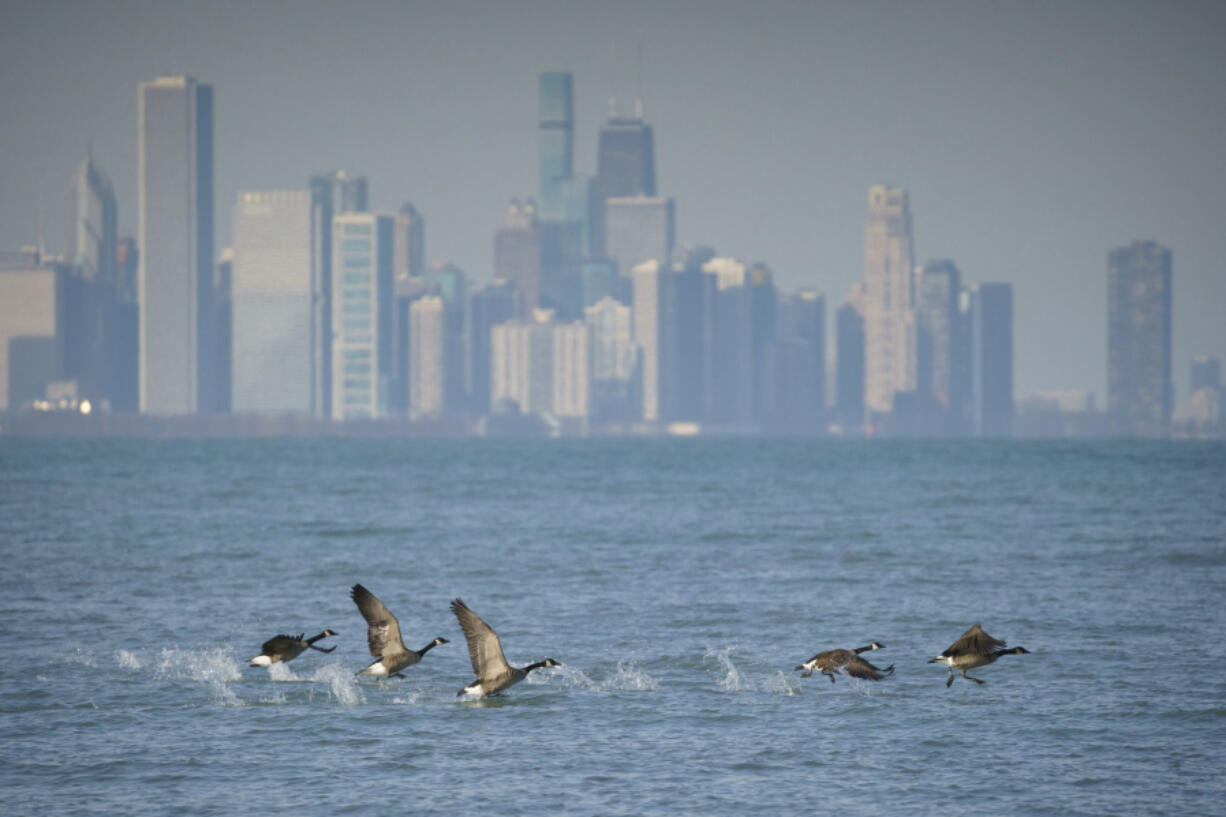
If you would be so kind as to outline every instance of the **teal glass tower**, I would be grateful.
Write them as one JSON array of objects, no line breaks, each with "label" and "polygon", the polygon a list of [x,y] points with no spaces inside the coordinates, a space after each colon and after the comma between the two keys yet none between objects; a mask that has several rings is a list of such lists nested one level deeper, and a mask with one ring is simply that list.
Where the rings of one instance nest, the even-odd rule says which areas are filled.
[{"label": "teal glass tower", "polygon": [[573,75],[568,72],[545,72],[540,75],[539,98],[539,123],[538,140],[540,177],[538,203],[543,218],[550,219],[561,219],[565,208],[564,196],[566,183],[573,175]]}]

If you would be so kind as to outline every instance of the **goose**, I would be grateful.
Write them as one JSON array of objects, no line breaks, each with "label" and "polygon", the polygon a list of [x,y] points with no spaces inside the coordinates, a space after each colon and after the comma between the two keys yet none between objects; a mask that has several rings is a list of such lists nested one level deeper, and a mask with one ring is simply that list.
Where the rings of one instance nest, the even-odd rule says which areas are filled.
[{"label": "goose", "polygon": [[314,646],[315,642],[327,637],[337,635],[333,630],[327,629],[308,639],[304,639],[304,634],[294,636],[283,634],[279,634],[268,640],[262,645],[260,654],[249,660],[249,666],[267,666],[292,660],[309,648],[326,653],[332,652],[336,647],[322,648]]},{"label": "goose", "polygon": [[446,638],[438,637],[417,651],[409,649],[403,643],[398,620],[378,598],[361,584],[355,584],[351,590],[351,597],[368,624],[367,634],[369,651],[375,660],[356,675],[366,674],[379,677],[404,677],[401,671],[418,663],[427,652],[436,646],[450,642]]},{"label": "goose", "polygon": [[879,680],[892,673],[894,668],[893,664],[882,670],[859,656],[860,653],[885,648],[883,644],[872,642],[871,644],[851,650],[843,649],[836,649],[819,652],[800,665],[796,666],[795,670],[805,670],[801,677],[810,677],[816,669],[830,678],[832,685],[835,681],[835,674],[840,670],[852,677],[873,680]]},{"label": "goose", "polygon": [[482,697],[498,693],[521,681],[532,671],[539,668],[559,666],[558,662],[550,658],[519,668],[510,666],[504,657],[499,638],[495,631],[469,608],[459,597],[451,602],[451,607],[465,635],[476,680],[458,692],[456,696],[471,695]]},{"label": "goose", "polygon": [[946,684],[947,688],[953,684],[955,668],[961,670],[962,677],[982,686],[985,681],[967,675],[966,670],[987,665],[1004,655],[1015,654],[1029,654],[1028,650],[1020,646],[1006,649],[1006,642],[992,637],[977,623],[960,636],[956,641],[928,663],[943,663],[949,668],[949,674]]}]

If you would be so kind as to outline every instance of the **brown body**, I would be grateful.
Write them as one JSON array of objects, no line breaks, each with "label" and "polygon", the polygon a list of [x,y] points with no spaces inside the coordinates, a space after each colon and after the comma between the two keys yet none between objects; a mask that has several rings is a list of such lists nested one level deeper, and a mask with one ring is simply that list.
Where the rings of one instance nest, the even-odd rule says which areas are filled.
[{"label": "brown body", "polygon": [[835,674],[841,671],[851,677],[872,680],[880,680],[893,671],[893,664],[882,670],[859,656],[860,653],[883,648],[882,644],[874,642],[869,645],[851,650],[845,649],[835,649],[819,652],[803,663],[795,667],[796,670],[805,670],[801,677],[810,677],[815,670],[830,678],[831,683],[835,683]]},{"label": "brown body", "polygon": [[1028,650],[1023,647],[1006,648],[1006,642],[992,637],[977,623],[970,628],[942,653],[928,663],[943,663],[949,668],[949,674],[946,684],[948,688],[953,682],[955,669],[960,670],[963,678],[982,685],[984,681],[967,675],[965,671],[992,663],[1005,654],[1029,654]]}]

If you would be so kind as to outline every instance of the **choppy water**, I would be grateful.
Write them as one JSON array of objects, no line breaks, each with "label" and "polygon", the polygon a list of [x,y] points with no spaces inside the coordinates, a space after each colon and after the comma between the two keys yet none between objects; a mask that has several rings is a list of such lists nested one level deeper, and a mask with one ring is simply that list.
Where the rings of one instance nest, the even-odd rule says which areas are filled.
[{"label": "choppy water", "polygon": [[[313,815],[399,810],[412,813],[710,814],[785,813],[1226,814],[1226,446],[1209,444],[710,440],[574,441],[0,441],[0,635],[0,782],[4,814],[232,814],[254,808]],[[489,702],[462,702],[454,693],[472,678],[461,633],[446,604],[460,595],[499,632],[513,664],[551,657],[564,662]],[[411,647],[449,637],[402,681],[354,682],[366,662],[364,623],[347,595],[361,581],[397,614]],[[946,690],[944,668],[924,663],[977,620],[992,634],[1032,650],[978,671],[982,688],[959,679]],[[882,683],[800,677],[790,669],[817,649],[884,642],[872,661],[897,667]],[[273,633],[336,629],[335,650],[264,670],[244,665]]]}]

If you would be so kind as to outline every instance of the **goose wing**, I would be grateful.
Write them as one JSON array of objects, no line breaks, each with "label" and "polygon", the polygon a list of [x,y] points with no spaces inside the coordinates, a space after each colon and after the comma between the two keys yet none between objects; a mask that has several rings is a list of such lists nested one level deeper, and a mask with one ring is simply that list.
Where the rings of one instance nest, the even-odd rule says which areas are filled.
[{"label": "goose wing", "polygon": [[266,655],[271,655],[280,652],[284,652],[288,649],[298,644],[302,640],[300,635],[297,640],[292,636],[284,634],[279,634],[262,643],[261,654]]},{"label": "goose wing", "polygon": [[499,638],[495,631],[470,609],[460,598],[456,598],[450,605],[465,635],[474,672],[479,680],[495,678],[511,673],[511,668],[504,657]]},{"label": "goose wing", "polygon": [[954,657],[966,654],[986,654],[1005,646],[1005,641],[999,640],[991,636],[977,623],[970,628],[941,654],[947,657]]},{"label": "goose wing", "polygon": [[386,606],[373,594],[360,584],[354,584],[351,593],[353,600],[368,624],[368,646],[372,657],[379,658],[405,652],[398,621]]},{"label": "goose wing", "polygon": [[864,659],[854,655],[843,665],[843,671],[850,676],[854,677],[874,680],[878,680],[882,677],[880,669]]}]

